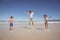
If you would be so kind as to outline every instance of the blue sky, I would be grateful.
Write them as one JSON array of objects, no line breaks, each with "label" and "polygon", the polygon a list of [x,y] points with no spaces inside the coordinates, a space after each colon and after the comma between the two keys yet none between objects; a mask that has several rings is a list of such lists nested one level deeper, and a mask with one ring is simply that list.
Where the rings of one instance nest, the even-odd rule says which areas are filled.
[{"label": "blue sky", "polygon": [[35,12],[33,19],[34,17],[34,21],[43,21],[43,15],[46,14],[49,16],[51,16],[53,17],[49,19],[60,19],[60,1],[58,0],[0,0],[0,21],[3,20],[8,20],[10,16],[14,16],[15,21],[28,21],[29,17],[29,16],[24,14],[24,13],[30,11],[28,10],[36,11],[36,14]]}]

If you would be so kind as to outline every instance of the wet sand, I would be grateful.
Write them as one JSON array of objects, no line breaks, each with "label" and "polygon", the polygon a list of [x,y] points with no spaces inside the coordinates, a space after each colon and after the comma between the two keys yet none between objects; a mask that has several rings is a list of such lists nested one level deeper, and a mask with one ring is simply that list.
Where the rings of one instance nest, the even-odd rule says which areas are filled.
[{"label": "wet sand", "polygon": [[0,22],[0,40],[60,40],[60,23],[49,23],[49,27],[47,31],[45,31],[44,27],[44,23],[35,23],[34,26],[29,25],[31,26],[29,26],[26,22],[15,22],[14,25],[13,30],[10,31],[9,28],[9,24],[6,22]]}]

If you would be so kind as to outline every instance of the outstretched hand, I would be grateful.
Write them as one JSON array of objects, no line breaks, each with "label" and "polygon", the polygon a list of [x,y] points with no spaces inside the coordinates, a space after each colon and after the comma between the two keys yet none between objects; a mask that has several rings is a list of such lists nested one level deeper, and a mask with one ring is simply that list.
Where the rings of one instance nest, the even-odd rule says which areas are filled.
[{"label": "outstretched hand", "polygon": [[28,12],[24,12],[24,14],[28,14]]},{"label": "outstretched hand", "polygon": [[49,18],[53,17],[51,16],[47,17]]}]

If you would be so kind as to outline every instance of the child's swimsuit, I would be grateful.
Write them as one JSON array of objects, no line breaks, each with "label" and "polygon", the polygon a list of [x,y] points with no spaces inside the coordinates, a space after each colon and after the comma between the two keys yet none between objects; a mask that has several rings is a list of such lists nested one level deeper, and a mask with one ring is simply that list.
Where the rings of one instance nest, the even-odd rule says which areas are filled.
[{"label": "child's swimsuit", "polygon": [[13,23],[10,23],[10,27],[13,27]]}]

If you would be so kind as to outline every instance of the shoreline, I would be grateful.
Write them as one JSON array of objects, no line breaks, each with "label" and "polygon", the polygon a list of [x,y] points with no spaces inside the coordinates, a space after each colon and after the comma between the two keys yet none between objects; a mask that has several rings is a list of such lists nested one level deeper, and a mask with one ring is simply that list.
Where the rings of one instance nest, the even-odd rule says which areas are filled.
[{"label": "shoreline", "polygon": [[[28,23],[28,21],[19,21],[21,22],[17,21],[13,23]],[[60,23],[60,21],[56,21],[54,22],[47,22],[50,23]],[[43,22],[33,22],[36,23],[45,23]],[[9,23],[7,22],[0,22],[1,23]]]}]

